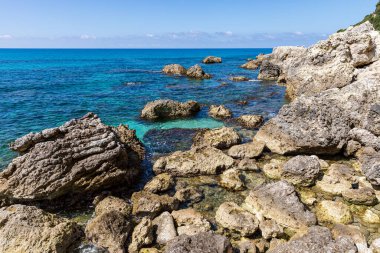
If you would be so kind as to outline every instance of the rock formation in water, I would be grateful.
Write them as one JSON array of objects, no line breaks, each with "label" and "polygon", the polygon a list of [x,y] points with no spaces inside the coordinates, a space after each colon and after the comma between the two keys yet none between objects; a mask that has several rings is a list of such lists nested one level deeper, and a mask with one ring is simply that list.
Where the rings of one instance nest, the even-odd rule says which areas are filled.
[{"label": "rock formation in water", "polygon": [[116,128],[104,125],[95,114],[90,113],[81,118],[72,120],[59,127],[45,130],[38,133],[31,133],[17,140],[10,145],[12,149],[19,152],[20,156],[14,159],[0,175],[0,198],[11,202],[48,201],[65,197],[74,199],[118,185],[131,186],[140,171],[140,163],[144,155],[144,148],[135,135],[134,131],[129,129],[125,126],[120,126]]},{"label": "rock formation in water", "polygon": [[222,59],[221,57],[209,56],[205,58],[205,60],[204,58],[202,62],[205,64],[209,64],[222,63]]},{"label": "rock formation in water", "polygon": [[177,101],[171,100],[157,100],[146,104],[141,113],[141,118],[149,120],[170,119],[189,117],[193,116],[200,111],[200,104],[194,101],[189,101],[182,103]]}]

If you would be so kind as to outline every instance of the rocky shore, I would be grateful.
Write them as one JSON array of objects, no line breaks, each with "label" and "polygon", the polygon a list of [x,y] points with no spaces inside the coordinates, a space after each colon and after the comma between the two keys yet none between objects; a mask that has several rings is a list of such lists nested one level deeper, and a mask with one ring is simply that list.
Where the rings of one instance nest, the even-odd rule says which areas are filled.
[{"label": "rocky shore", "polygon": [[[260,68],[260,78],[275,80],[286,87],[292,102],[282,108],[277,116],[264,123],[264,118],[259,115],[245,115],[233,119],[255,135],[251,140],[244,139],[237,130],[229,126],[213,129],[201,129],[189,132],[191,143],[187,148],[156,157],[145,157],[145,148],[128,126],[111,127],[104,124],[97,115],[90,113],[81,118],[72,120],[59,127],[29,134],[14,141],[9,147],[20,154],[0,174],[0,252],[85,252],[198,253],[202,252],[223,253],[242,252],[247,253],[314,252],[355,253],[380,252],[380,62],[379,58],[380,36],[369,22],[337,34],[309,48],[289,47],[276,48],[271,55],[262,55],[244,66],[249,69]],[[196,101],[181,102],[170,100],[158,100],[147,104],[141,113],[142,120],[168,120],[195,116],[201,109]],[[187,70],[179,65],[170,65],[163,69],[163,73],[203,79],[211,77],[197,65]],[[233,113],[223,105],[214,105],[209,107],[209,116],[219,120],[231,120]],[[66,215],[59,211],[79,206],[92,210],[90,217]],[[141,174],[145,173],[144,159],[152,163],[153,176],[146,180]],[[222,60],[216,57],[208,57],[203,62],[221,64]],[[167,139],[182,135],[173,130]],[[161,135],[160,131],[152,131],[150,135]]]}]

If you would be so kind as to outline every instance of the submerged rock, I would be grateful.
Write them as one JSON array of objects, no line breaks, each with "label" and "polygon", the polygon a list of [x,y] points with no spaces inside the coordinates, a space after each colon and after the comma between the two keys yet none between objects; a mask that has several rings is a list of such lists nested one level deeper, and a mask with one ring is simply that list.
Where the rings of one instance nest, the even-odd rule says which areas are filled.
[{"label": "submerged rock", "polygon": [[211,75],[204,72],[204,70],[198,65],[194,65],[187,70],[186,75],[191,78],[198,79],[210,79],[211,77]]},{"label": "submerged rock", "polygon": [[182,103],[177,101],[171,100],[155,100],[155,101],[147,103],[141,113],[141,118],[149,120],[171,119],[178,118],[189,117],[193,116],[200,111],[200,106],[197,102],[193,101],[189,101]]},{"label": "submerged rock", "polygon": [[37,207],[20,205],[13,205],[0,209],[0,252],[5,253],[25,252],[42,253],[50,252],[63,253],[72,252],[79,244],[83,233],[80,227],[75,223],[52,214],[45,212]]},{"label": "submerged rock", "polygon": [[181,76],[186,75],[187,70],[182,66],[178,64],[169,64],[171,65],[167,65],[163,68],[162,72],[169,75],[177,75]]},{"label": "submerged rock", "polygon": [[232,113],[229,109],[222,105],[216,106],[218,105],[211,105],[208,112],[209,116],[210,116],[216,119],[223,119],[230,118],[232,117]]},{"label": "submerged rock", "polygon": [[296,191],[294,187],[285,181],[281,181],[260,186],[251,191],[249,195],[245,200],[244,207],[248,210],[253,213],[275,221],[280,225],[295,230],[304,229],[315,224],[316,222],[316,218],[314,214],[307,210],[305,206],[300,202],[296,194]]},{"label": "submerged rock", "polygon": [[239,135],[233,128],[223,127],[222,128],[218,128],[214,129],[206,130],[199,131],[196,135],[193,140],[193,147],[197,147],[208,146],[213,147],[219,149],[225,149],[229,148],[234,145],[241,143],[241,139]]},{"label": "submerged rock", "polygon": [[214,253],[232,253],[233,251],[232,247],[228,239],[221,235],[216,235],[209,232],[201,233],[192,236],[184,235],[179,236],[176,240],[173,240],[168,243],[166,248],[164,252],[167,253],[203,253],[207,252]]},{"label": "submerged rock", "polygon": [[263,124],[264,120],[264,118],[260,115],[243,115],[238,118],[237,117],[237,122],[242,126],[245,128],[250,129],[254,129],[259,127]]},{"label": "submerged rock", "polygon": [[228,78],[232,81],[236,82],[240,82],[249,81],[249,78],[248,78],[244,76],[236,76]]},{"label": "submerged rock", "polygon": [[290,241],[272,250],[269,250],[268,253],[290,253],[288,252],[297,253],[309,252],[318,253],[324,253],[328,252],[335,253],[356,253],[357,251],[355,244],[348,238],[344,237],[338,238],[337,240],[333,240],[332,235],[328,228],[320,227],[310,227],[307,234],[299,238]]},{"label": "submerged rock", "polygon": [[188,186],[177,190],[174,196],[176,198],[182,203],[197,203],[201,201],[204,197],[204,193],[203,193],[202,189],[198,188],[194,186]]},{"label": "submerged rock", "polygon": [[293,184],[298,185],[305,186],[309,186],[313,185],[320,172],[321,168],[319,160],[317,156],[297,156],[292,158],[284,164],[282,174],[282,178]]},{"label": "submerged rock", "polygon": [[245,210],[236,204],[232,202],[225,202],[220,206],[216,212],[215,218],[217,223],[221,225],[222,227],[234,232],[240,233],[243,236],[249,236],[254,234],[258,230],[259,224],[255,216],[251,213]]},{"label": "submerged rock", "polygon": [[222,58],[213,56],[209,56],[205,58],[205,60],[204,58],[202,62],[205,64],[211,64],[218,63],[222,63]]},{"label": "submerged rock", "polygon": [[[12,149],[21,153],[19,157],[15,158],[0,175],[0,199],[7,199],[12,202],[39,201],[43,202],[65,198],[69,201],[72,201],[105,188],[114,187],[121,184],[125,186],[132,185],[140,171],[140,164],[144,154],[144,150],[133,130],[129,130],[125,125],[115,128],[104,125],[95,114],[89,113],[82,118],[72,120],[59,127],[45,130],[39,133],[31,133],[17,140],[10,145]],[[71,204],[65,201],[65,205]]]},{"label": "submerged rock", "polygon": [[193,139],[196,134],[200,129],[193,129],[175,128],[170,129],[151,129],[145,134],[143,139],[146,146],[150,148],[151,151],[156,153],[163,154],[171,153],[177,151],[184,151],[190,149],[192,145]]},{"label": "submerged rock", "polygon": [[240,171],[236,169],[229,169],[225,171],[224,171],[220,179],[220,184],[221,186],[230,190],[236,191],[240,191],[245,189],[245,185],[243,180],[242,179],[242,175]]},{"label": "submerged rock", "polygon": [[170,174],[174,176],[186,176],[209,175],[213,175],[218,174],[227,169],[232,167],[235,161],[230,157],[226,155],[221,151],[215,148],[211,147],[203,147],[201,148],[194,148],[188,151],[181,151],[175,152],[168,156],[159,158],[154,164],[153,169],[156,174],[165,173]]}]

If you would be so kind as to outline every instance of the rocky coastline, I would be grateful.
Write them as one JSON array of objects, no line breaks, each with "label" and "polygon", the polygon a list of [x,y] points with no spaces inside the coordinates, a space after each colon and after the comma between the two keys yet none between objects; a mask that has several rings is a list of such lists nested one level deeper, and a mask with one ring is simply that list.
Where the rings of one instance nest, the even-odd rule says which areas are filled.
[{"label": "rocky coastline", "polygon": [[[188,131],[186,140],[192,144],[183,149],[174,141],[175,152],[147,158],[145,148],[132,129],[125,125],[114,127],[105,125],[96,114],[89,113],[81,118],[71,120],[61,126],[26,135],[14,141],[9,147],[20,154],[0,174],[0,252],[50,252],[171,253],[229,253],[236,252],[247,253],[314,252],[355,253],[380,252],[380,34],[367,22],[333,35],[311,47],[278,47],[269,55],[261,55],[240,67],[254,70],[260,68],[260,80],[276,80],[281,85],[285,85],[291,102],[283,107],[275,117],[266,122],[261,115],[244,115],[237,118],[225,105],[211,105],[208,112],[209,116],[220,121],[233,121],[255,134],[252,139],[246,141],[232,126]],[[141,120],[153,121],[195,117],[202,105],[194,101],[157,100],[149,103],[141,110]],[[203,79],[213,78],[198,65],[186,69],[177,63],[163,67],[162,72],[167,75]],[[90,217],[64,215],[60,210],[79,207],[90,209]],[[152,165],[153,176],[144,181],[142,174],[146,173],[144,163],[148,160]],[[223,64],[221,58],[210,56],[202,60],[206,64]],[[175,138],[183,133],[172,130],[165,138]],[[152,131],[148,137],[161,136],[160,131]],[[233,81],[246,81],[245,77],[234,77]]]}]

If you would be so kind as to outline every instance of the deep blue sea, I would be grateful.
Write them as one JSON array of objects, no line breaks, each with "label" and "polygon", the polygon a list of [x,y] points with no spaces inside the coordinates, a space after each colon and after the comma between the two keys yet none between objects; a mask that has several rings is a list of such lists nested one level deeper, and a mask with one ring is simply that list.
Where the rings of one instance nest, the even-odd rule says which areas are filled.
[{"label": "deep blue sea", "polygon": [[[114,125],[127,124],[136,131],[141,139],[149,129],[220,127],[225,123],[208,118],[206,106],[195,119],[169,121],[157,123],[150,123],[139,120],[139,113],[147,102],[161,98],[175,99],[180,101],[195,100],[205,105],[224,104],[232,110],[235,116],[251,113],[263,114],[267,119],[274,116],[285,102],[284,87],[278,86],[274,83],[257,81],[258,71],[245,70],[238,67],[249,58],[253,58],[261,53],[270,53],[271,49],[130,49],[121,50],[97,49],[92,50],[72,49],[0,49],[0,169],[5,167],[16,154],[8,150],[8,146],[11,141],[30,132],[58,126],[73,118],[80,117],[90,111],[99,115],[106,124]],[[213,75],[211,80],[196,81],[183,77],[171,77],[163,75],[160,71],[164,65],[174,63],[182,64],[186,68],[198,63],[205,57],[211,55],[223,57],[223,64],[207,65],[201,64],[205,71]],[[233,75],[243,75],[251,78],[250,82],[231,82],[228,78]],[[249,101],[246,106],[238,105],[241,100]]]}]

